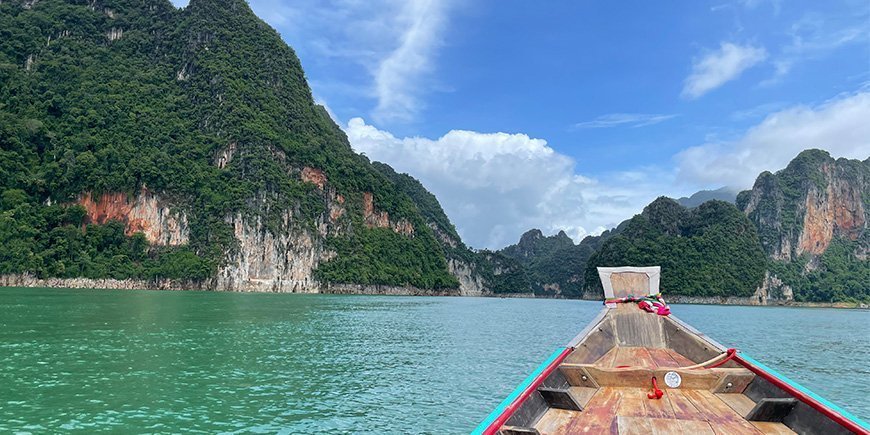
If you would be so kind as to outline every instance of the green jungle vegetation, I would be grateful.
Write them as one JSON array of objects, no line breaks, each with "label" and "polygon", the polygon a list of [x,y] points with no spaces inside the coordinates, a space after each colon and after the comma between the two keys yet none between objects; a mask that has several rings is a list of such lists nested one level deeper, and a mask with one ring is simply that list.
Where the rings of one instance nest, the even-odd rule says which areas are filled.
[{"label": "green jungle vegetation", "polygon": [[[870,302],[870,260],[857,258],[854,254],[860,242],[835,238],[824,253],[817,259],[813,259],[806,255],[790,262],[770,260],[768,269],[792,288],[795,300],[803,302],[835,302],[864,303]],[[817,263],[813,270],[807,271],[805,265],[810,262]],[[868,241],[864,239],[863,244],[868,245]]]},{"label": "green jungle vegetation", "polygon": [[621,232],[605,241],[586,263],[585,287],[601,293],[601,285],[595,268],[599,266],[634,265],[658,265],[662,266],[661,287],[663,293],[691,296],[750,296],[762,282],[765,270],[766,258],[760,246],[754,225],[732,204],[721,201],[708,201],[690,210],[667,197],[660,197],[645,208],[642,213],[629,220]]},{"label": "green jungle vegetation", "polygon": [[546,237],[536,228],[525,233],[517,244],[509,246],[498,252],[519,262],[525,270],[532,291],[538,295],[565,297],[582,297],[587,261],[605,240],[621,230],[617,229],[606,231],[601,236],[587,236],[577,245],[562,231],[555,235]]},{"label": "green jungle vegetation", "polygon": [[[837,176],[849,180],[870,180],[870,161],[834,160],[824,151],[805,150],[785,170],[760,175],[755,188],[768,193],[748,217],[742,216],[751,192],[739,193],[736,207],[715,200],[690,211],[662,198],[617,229],[574,245],[563,235],[535,238],[498,251],[473,251],[465,246],[435,197],[415,179],[353,152],[344,134],[322,107],[315,104],[298,58],[274,30],[257,18],[243,0],[195,0],[179,11],[167,0],[8,0],[0,3],[0,274],[28,273],[38,277],[207,280],[237,247],[227,216],[261,217],[271,232],[283,232],[282,213],[292,209],[294,228],[313,230],[326,211],[326,194],[297,174],[305,165],[323,170],[330,188],[347,199],[341,235],[330,235],[325,244],[339,254],[316,271],[318,279],[328,282],[417,286],[421,288],[457,288],[458,282],[448,271],[448,261],[462,261],[494,291],[576,297],[599,288],[595,265],[662,264],[664,290],[692,296],[750,295],[768,269],[792,286],[798,301],[868,301],[870,262],[857,255],[870,247],[867,231],[856,241],[836,238],[824,256],[783,262],[768,260],[765,255],[801,226],[801,200],[809,187],[826,188],[827,179],[819,168],[833,165]],[[82,207],[71,205],[83,192],[136,194],[145,186],[168,197],[188,215],[191,233],[188,246],[151,247],[141,234],[126,236],[122,223],[90,224]],[[394,220],[407,219],[416,229],[412,238],[381,228],[368,228],[362,221],[362,192],[372,192],[376,206]],[[233,143],[237,151],[227,166],[219,169],[212,161]],[[870,195],[864,187],[864,210],[870,210]]]},{"label": "green jungle vegetation", "polygon": [[[417,286],[422,288],[457,287],[457,282],[448,272],[443,250],[425,221],[417,204],[366,158],[352,151],[343,133],[322,108],[314,103],[298,58],[273,29],[257,18],[243,0],[195,0],[179,11],[167,0],[46,0],[31,2],[13,1],[0,2],[0,190],[3,200],[0,212],[0,273],[29,273],[41,277],[116,277],[200,279],[211,275],[237,246],[226,216],[261,216],[271,231],[280,232],[282,211],[293,209],[295,225],[312,228],[325,209],[324,194],[292,173],[307,165],[324,171],[331,187],[347,198],[350,234],[327,241],[340,254],[317,273],[327,281]],[[143,187],[170,195],[189,217],[191,232],[189,246],[157,249],[143,244],[141,236],[125,237],[117,224],[84,225],[81,209],[66,206],[84,192],[124,192],[133,196]],[[378,229],[367,229],[361,220],[362,192],[372,192],[379,210],[387,211],[393,219],[407,219],[417,229],[413,238]],[[224,169],[217,168],[211,161],[232,142],[239,151]]]}]

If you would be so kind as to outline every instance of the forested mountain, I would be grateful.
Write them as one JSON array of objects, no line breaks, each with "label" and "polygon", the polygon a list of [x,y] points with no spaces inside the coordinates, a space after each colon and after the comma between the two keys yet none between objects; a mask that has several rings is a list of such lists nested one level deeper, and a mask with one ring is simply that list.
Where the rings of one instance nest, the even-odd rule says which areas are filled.
[{"label": "forested mountain", "polygon": [[833,160],[825,151],[806,150],[779,173],[761,173],[752,190],[738,194],[736,206],[707,198],[732,198],[723,188],[680,199],[692,210],[662,197],[612,231],[575,244],[563,233],[546,238],[538,229],[525,233],[519,243],[499,251],[473,251],[464,244],[435,197],[415,179],[353,152],[343,132],[313,100],[299,60],[275,31],[255,16],[244,0],[192,0],[187,8],[177,9],[167,0],[5,0],[0,3],[0,283],[18,284],[55,279],[88,278],[91,285],[190,288],[254,291],[403,291],[419,294],[474,294],[515,293],[572,298],[596,293],[595,265],[663,265],[663,287],[667,293],[694,296],[735,296],[806,301],[870,301],[870,231],[870,160]]},{"label": "forested mountain", "polygon": [[544,236],[539,229],[530,230],[523,235],[517,244],[506,247],[498,252],[518,261],[523,267],[532,292],[540,296],[582,297],[587,261],[603,242],[620,231],[622,227],[606,232],[599,236],[587,236],[577,245],[562,231],[553,236]]},{"label": "forested mountain", "polygon": [[826,151],[808,150],[801,153],[784,169],[775,173],[765,172],[759,175],[752,189],[740,193],[736,203],[758,229],[761,245],[770,260],[768,266],[770,277],[765,284],[771,290],[800,301],[870,301],[870,228],[870,158],[865,160],[833,159]]},{"label": "forested mountain", "polygon": [[600,295],[601,287],[595,268],[599,266],[628,265],[662,265],[661,289],[665,294],[691,296],[751,296],[764,279],[765,257],[759,243],[756,231],[750,220],[733,205],[722,201],[708,201],[696,208],[688,209],[669,198],[661,197],[646,207],[642,213],[631,219],[620,234],[606,241],[591,257],[586,265],[586,290]]},{"label": "forested mountain", "polygon": [[[601,288],[595,268],[599,266],[662,265],[662,289],[666,294],[703,298],[714,298],[739,297],[754,303],[778,303],[793,300],[811,302],[870,302],[870,258],[870,229],[870,160],[833,159],[826,151],[808,150],[801,153],[784,169],[776,173],[762,172],[751,190],[741,192],[736,199],[736,206],[724,201],[711,200],[690,209],[664,196],[647,206],[642,213],[623,223],[597,240],[588,238],[577,245],[555,242],[559,236],[545,237],[536,230],[526,233],[520,243],[503,250],[522,262],[537,292],[555,283],[571,292],[562,292],[559,296],[573,296],[577,291],[590,298],[600,298]],[[695,199],[712,195],[722,189],[694,194]],[[594,251],[582,257],[583,246]],[[582,286],[579,291],[575,280],[582,276]],[[691,198],[680,198],[685,204],[693,205]]]},{"label": "forested mountain", "polygon": [[389,169],[353,152],[343,132],[313,100],[298,58],[273,29],[256,17],[244,0],[192,0],[185,9],[177,9],[167,0],[7,0],[0,3],[0,276],[17,276],[135,280],[226,290],[315,291],[341,284],[404,286],[458,294],[461,284],[451,270],[466,268],[465,279],[492,286],[471,264],[482,259],[464,246],[432,194]]}]

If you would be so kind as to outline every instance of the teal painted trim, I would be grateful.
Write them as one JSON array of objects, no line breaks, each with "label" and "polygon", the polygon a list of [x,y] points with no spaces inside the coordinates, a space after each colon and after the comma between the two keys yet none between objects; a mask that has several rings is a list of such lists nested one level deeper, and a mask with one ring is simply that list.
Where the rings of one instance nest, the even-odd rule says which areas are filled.
[{"label": "teal painted trim", "polygon": [[565,348],[562,347],[553,352],[547,360],[540,365],[521,383],[517,386],[513,392],[504,399],[471,433],[473,435],[479,435],[502,414],[507,407],[547,368],[553,361],[561,355]]},{"label": "teal painted trim", "polygon": [[761,369],[814,399],[830,409],[838,413],[847,419],[852,421],[866,430],[870,430],[870,425],[856,416],[820,396],[801,385],[751,357],[740,351],[740,355],[744,360]]}]

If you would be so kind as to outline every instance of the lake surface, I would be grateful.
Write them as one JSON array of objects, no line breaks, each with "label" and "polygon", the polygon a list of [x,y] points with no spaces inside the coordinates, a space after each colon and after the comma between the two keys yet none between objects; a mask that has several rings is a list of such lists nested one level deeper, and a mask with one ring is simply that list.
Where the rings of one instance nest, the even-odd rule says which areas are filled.
[{"label": "lake surface", "polygon": [[[0,432],[94,431],[157,432],[175,431],[290,433],[468,433],[523,379],[558,346],[564,345],[594,317],[602,305],[586,301],[474,298],[300,295],[0,288]],[[742,350],[866,420],[870,415],[870,311],[855,310],[673,305],[674,314],[721,342]]]}]

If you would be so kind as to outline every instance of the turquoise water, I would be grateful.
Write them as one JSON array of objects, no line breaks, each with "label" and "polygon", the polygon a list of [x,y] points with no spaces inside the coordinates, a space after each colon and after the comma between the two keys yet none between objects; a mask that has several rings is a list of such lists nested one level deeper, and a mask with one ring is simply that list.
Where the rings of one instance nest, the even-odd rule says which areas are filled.
[{"label": "turquoise water", "polygon": [[[291,433],[467,433],[531,371],[557,347],[566,343],[595,316],[601,306],[596,302],[556,300],[257,294],[39,289],[0,289],[0,431],[54,432],[63,430],[146,432],[177,431]],[[674,314],[726,345],[737,347],[866,420],[870,415],[870,339],[870,311],[852,310],[673,305]]]}]

